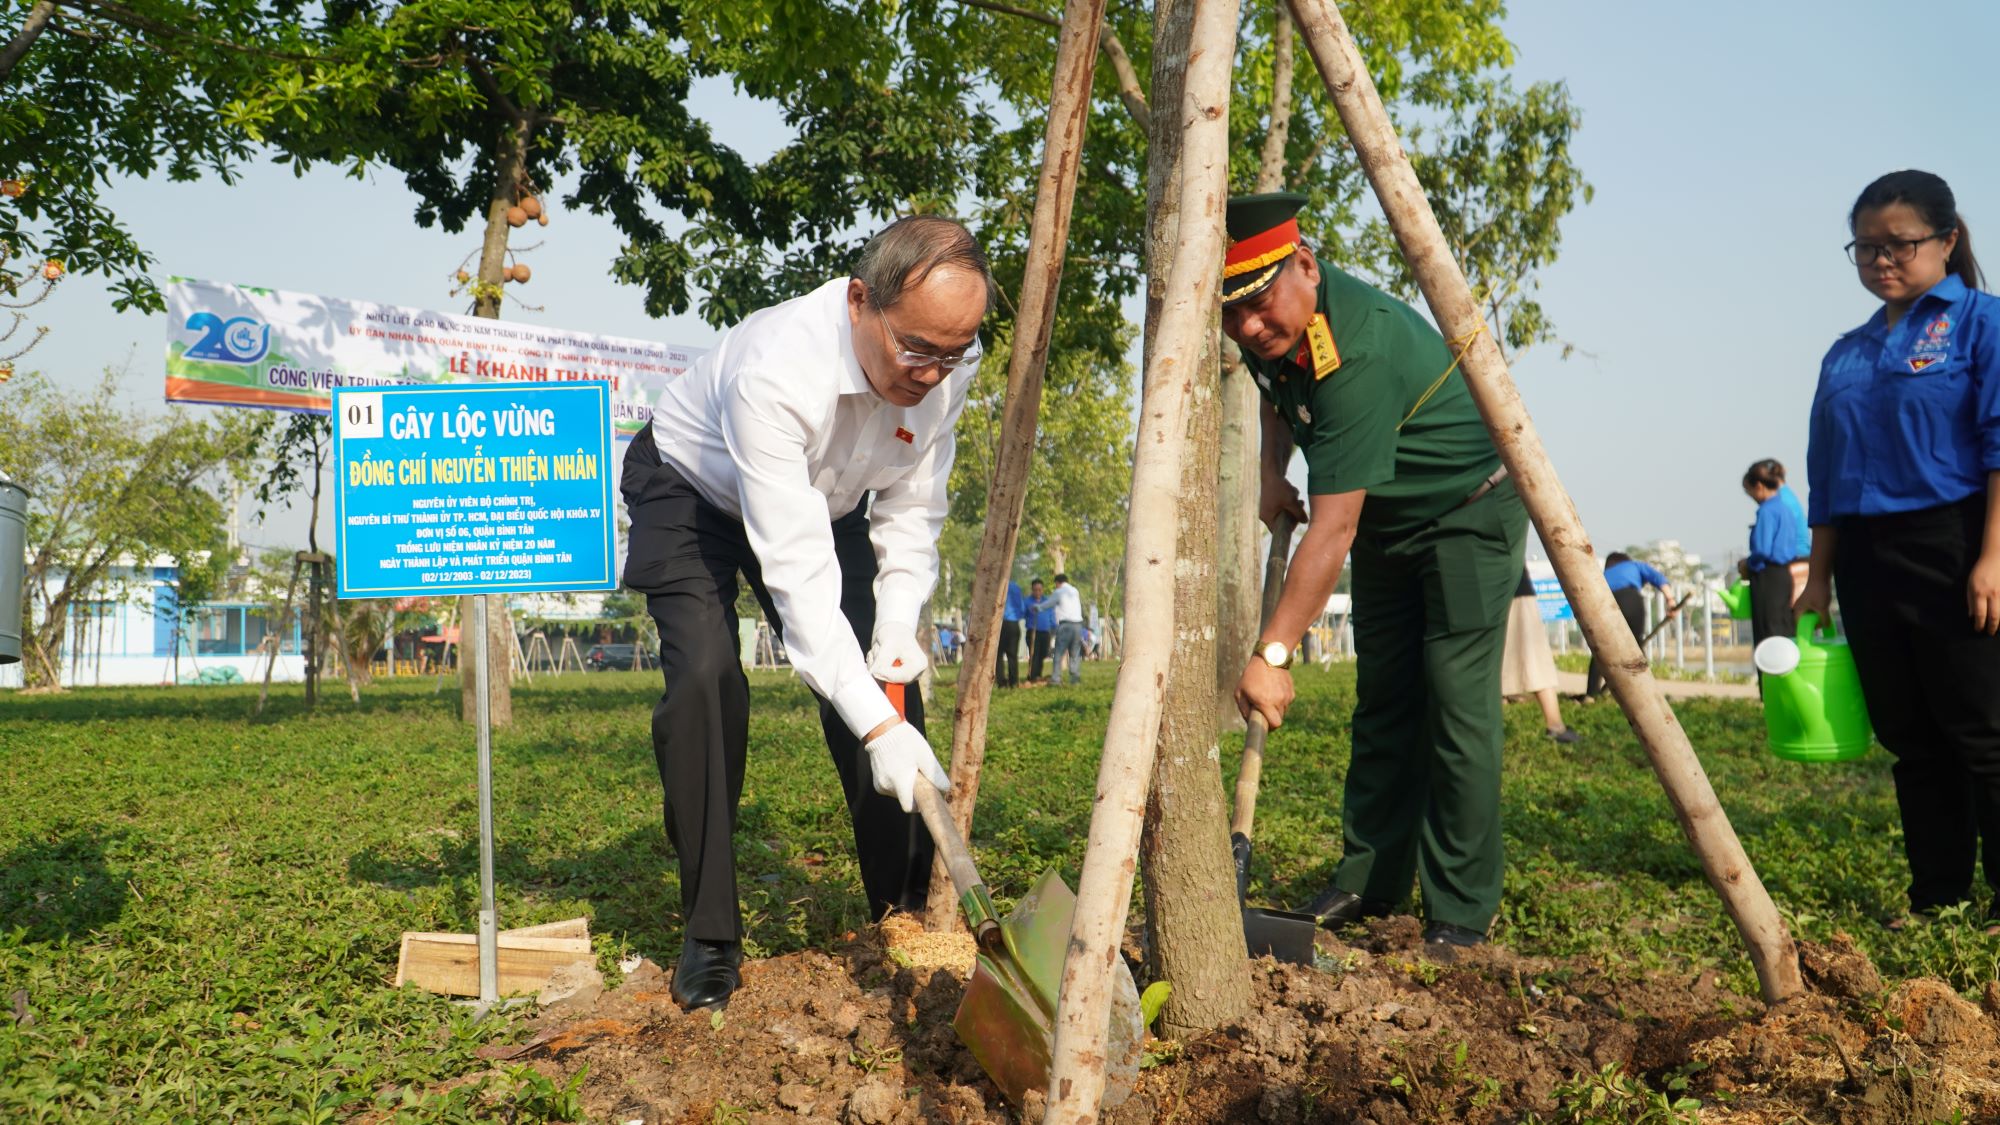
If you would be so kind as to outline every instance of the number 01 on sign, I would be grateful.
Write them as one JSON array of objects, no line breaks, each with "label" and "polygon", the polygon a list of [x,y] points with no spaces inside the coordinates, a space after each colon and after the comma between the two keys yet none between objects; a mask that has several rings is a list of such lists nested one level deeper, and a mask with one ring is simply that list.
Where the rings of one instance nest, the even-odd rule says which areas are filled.
[{"label": "number 01 on sign", "polygon": [[481,897],[477,935],[479,1002],[487,1006],[499,1001],[500,955],[493,883],[492,791],[486,595],[503,593],[604,591],[615,588],[611,482],[611,402],[608,382],[459,384],[333,389],[330,409],[334,420],[336,584],[341,599],[472,595],[476,605],[465,621],[459,650],[471,663],[475,682]]}]

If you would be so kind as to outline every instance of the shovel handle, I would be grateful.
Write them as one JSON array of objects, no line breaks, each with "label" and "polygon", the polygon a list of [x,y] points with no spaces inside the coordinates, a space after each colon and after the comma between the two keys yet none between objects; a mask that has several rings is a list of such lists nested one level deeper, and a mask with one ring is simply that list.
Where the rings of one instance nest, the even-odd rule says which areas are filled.
[{"label": "shovel handle", "polygon": [[1240,769],[1234,792],[1234,809],[1231,824],[1231,833],[1248,839],[1253,836],[1255,811],[1260,787],[1265,744],[1268,730],[1263,714],[1253,711],[1248,721]]},{"label": "shovel handle", "polygon": [[[1249,718],[1240,770],[1235,789],[1231,831],[1247,840],[1252,837],[1268,727],[1261,713],[1253,711]],[[1296,522],[1289,514],[1280,513],[1271,529],[1271,544],[1265,572],[1262,600],[1262,623],[1267,625],[1281,596]]]},{"label": "shovel handle", "polygon": [[[914,783],[914,803],[937,849],[941,853],[976,940],[984,948],[989,948],[1003,940],[981,878],[942,793],[920,772]],[[884,682],[883,687],[899,718],[905,718],[905,684]]]},{"label": "shovel handle", "polygon": [[1280,513],[1271,529],[1272,540],[1266,568],[1262,598],[1260,624],[1267,624],[1274,613],[1283,588],[1292,537],[1296,526],[1294,518],[1286,513]]}]

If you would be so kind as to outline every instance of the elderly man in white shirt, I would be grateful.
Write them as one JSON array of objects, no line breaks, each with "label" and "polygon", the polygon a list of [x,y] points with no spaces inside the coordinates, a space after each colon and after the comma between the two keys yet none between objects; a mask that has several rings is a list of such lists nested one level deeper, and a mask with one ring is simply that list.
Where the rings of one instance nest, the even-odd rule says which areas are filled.
[{"label": "elderly man in white shirt", "polygon": [[741,933],[731,836],[744,779],[749,717],[748,686],[739,661],[736,604],[739,575],[750,584],[795,668],[821,701],[821,721],[852,817],[862,877],[874,918],[894,907],[921,908],[927,893],[933,846],[911,803],[919,774],[943,791],[950,785],[923,733],[921,701],[910,692],[906,719],[899,718],[877,682],[909,683],[928,666],[916,625],[937,577],[937,540],[945,517],[955,429],[981,352],[977,332],[995,294],[986,257],[967,230],[952,220],[920,216],[901,219],[868,241],[849,276],[747,317],[661,394],[650,427],[628,446],[621,486],[633,524],[623,582],[644,595],[660,633],[664,692],[653,713],[653,740],[664,791],[666,831],[679,859],[686,939],[673,981],[674,998],[689,1009],[725,1003],[738,984]]}]

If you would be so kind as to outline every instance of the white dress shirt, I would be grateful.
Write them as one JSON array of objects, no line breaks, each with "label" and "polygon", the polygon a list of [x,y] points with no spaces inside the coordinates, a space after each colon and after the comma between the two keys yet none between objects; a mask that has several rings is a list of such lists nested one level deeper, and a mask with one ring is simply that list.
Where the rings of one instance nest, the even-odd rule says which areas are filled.
[{"label": "white dress shirt", "polygon": [[847,278],[840,278],[798,298],[758,311],[731,329],[683,375],[667,384],[654,410],[651,429],[660,453],[713,505],[741,520],[780,619],[789,660],[808,685],[831,701],[851,730],[861,737],[896,714],[865,666],[862,644],[840,610],[841,575],[833,549],[830,522],[855,510],[869,491],[876,493],[868,523],[877,560],[876,621],[914,627],[937,578],[937,543],[947,512],[947,483],[955,452],[954,430],[975,371],[947,372],[945,381],[914,407],[895,407],[874,392],[855,355],[846,304]]},{"label": "white dress shirt", "polygon": [[1054,588],[1052,595],[1056,623],[1083,623],[1083,616],[1080,595],[1073,584],[1065,583]]}]

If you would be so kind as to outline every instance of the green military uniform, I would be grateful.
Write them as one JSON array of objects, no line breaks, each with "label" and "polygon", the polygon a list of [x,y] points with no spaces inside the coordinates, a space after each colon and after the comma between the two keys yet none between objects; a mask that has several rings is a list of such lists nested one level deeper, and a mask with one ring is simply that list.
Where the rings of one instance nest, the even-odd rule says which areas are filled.
[{"label": "green military uniform", "polygon": [[1339,889],[1388,904],[1402,901],[1416,875],[1427,919],[1485,932],[1497,908],[1503,880],[1499,807],[1502,734],[1500,679],[1506,616],[1522,570],[1526,522],[1523,505],[1510,480],[1491,483],[1500,461],[1445,341],[1413,308],[1322,262],[1317,314],[1295,352],[1272,362],[1246,354],[1246,362],[1265,398],[1288,424],[1306,461],[1311,496],[1367,490],[1351,552],[1358,681],[1351,761],[1343,806],[1345,852],[1334,881]]}]

